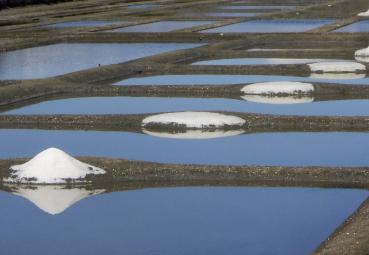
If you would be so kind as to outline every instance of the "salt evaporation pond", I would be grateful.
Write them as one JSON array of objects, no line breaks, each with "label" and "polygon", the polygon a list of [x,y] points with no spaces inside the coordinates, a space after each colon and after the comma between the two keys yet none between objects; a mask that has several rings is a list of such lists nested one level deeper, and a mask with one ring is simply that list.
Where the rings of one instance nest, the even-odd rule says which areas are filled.
[{"label": "salt evaporation pond", "polygon": [[333,31],[335,32],[346,32],[350,33],[363,32],[369,32],[369,20],[361,20],[363,21],[359,21],[346,26],[344,26],[336,30]]},{"label": "salt evaporation pond", "polygon": [[131,78],[123,80],[114,84],[115,85],[129,86],[134,85],[140,86],[151,85],[221,85],[253,83],[275,81],[289,81],[312,82],[321,82],[357,85],[369,85],[369,78],[364,75],[366,74],[313,74],[309,77],[286,76],[266,75],[234,75],[212,74],[188,74],[186,75],[161,75]]},{"label": "salt evaporation pond", "polygon": [[[176,139],[160,137],[168,134],[156,132],[156,136],[136,133],[124,132],[78,131],[61,131],[5,129],[0,131],[0,138],[2,142],[2,150],[0,150],[0,159],[13,158],[32,157],[44,149],[51,147],[56,147],[74,156],[93,156],[119,158],[167,163],[186,163],[240,165],[270,165],[293,166],[358,166],[367,167],[369,163],[368,151],[369,133],[331,132],[323,133],[295,132],[281,133],[268,133],[248,134],[210,139]],[[208,138],[209,133],[204,132],[204,138]]]},{"label": "salt evaporation pond", "polygon": [[122,24],[122,22],[114,21],[72,21],[68,22],[65,22],[52,24],[44,26],[44,27],[51,28],[65,28],[84,27],[96,27],[107,26],[111,25]]},{"label": "salt evaporation pond", "polygon": [[111,32],[168,32],[192,27],[196,26],[205,25],[213,23],[213,21],[160,21],[158,22],[150,23],[132,26],[111,30]]},{"label": "salt evaporation pond", "polygon": [[281,32],[279,33],[288,32],[303,32],[317,28],[321,26],[329,24],[335,21],[331,19],[274,19],[272,20],[255,20],[242,22],[238,23],[205,30],[199,31],[206,33],[274,33]]},{"label": "salt evaporation pond", "polygon": [[161,7],[163,5],[151,4],[135,4],[127,6],[128,9],[148,9]]},{"label": "salt evaporation pond", "polygon": [[35,104],[4,112],[2,114],[22,114],[26,115],[31,114],[133,114],[183,111],[219,111],[242,112],[273,114],[298,115],[315,115],[346,116],[369,116],[369,100],[349,100],[327,101],[314,102],[314,98],[309,96],[299,97],[265,97],[257,95],[246,95],[239,99],[207,98],[172,98],[142,97],[96,97],[76,98],[52,100]]},{"label": "salt evaporation pond", "polygon": [[230,5],[226,6],[223,6],[222,9],[231,10],[258,10],[281,9],[279,10],[288,9],[295,9],[296,7],[296,6],[278,5]]},{"label": "salt evaporation pond", "polygon": [[213,13],[209,13],[205,14],[208,16],[223,17],[249,17],[258,16],[263,14],[265,13],[257,13],[239,12],[236,13],[232,12],[215,12]]},{"label": "salt evaporation pond", "polygon": [[227,254],[273,254],[277,255],[300,254],[310,254],[348,217],[352,214],[368,195],[368,191],[343,189],[234,187],[184,187],[180,188],[158,188],[109,193],[90,197],[79,202],[60,214],[50,215],[34,206],[30,201],[6,192],[0,192],[0,198],[2,210],[1,225],[1,248],[3,253],[9,255],[22,254],[39,255],[52,253],[56,255],[61,254],[153,254]]},{"label": "salt evaporation pond", "polygon": [[192,63],[192,65],[272,65],[295,64],[305,64],[318,62],[333,61],[335,60],[330,59],[301,59],[295,58],[297,59],[289,58],[231,58],[227,59],[218,59],[199,61]]},{"label": "salt evaporation pond", "polygon": [[105,65],[119,63],[153,55],[176,50],[193,48],[204,44],[178,43],[61,43],[6,52],[0,52],[0,80],[45,78],[85,69],[97,67],[100,65]]}]

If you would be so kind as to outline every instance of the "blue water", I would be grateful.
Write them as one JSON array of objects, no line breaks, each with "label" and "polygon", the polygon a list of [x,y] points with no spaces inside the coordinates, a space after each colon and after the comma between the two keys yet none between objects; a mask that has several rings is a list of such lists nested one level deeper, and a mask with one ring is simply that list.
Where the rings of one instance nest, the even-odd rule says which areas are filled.
[{"label": "blue water", "polygon": [[204,44],[172,43],[62,43],[7,52],[0,52],[0,80],[17,79],[26,79],[45,78],[85,69],[98,67],[100,65],[105,65],[119,63],[153,55],[171,51],[191,48],[203,45]]},{"label": "blue water", "polygon": [[340,28],[336,30],[333,31],[336,32],[347,32],[351,33],[360,32],[369,32],[369,20],[362,20]]},{"label": "blue water", "polygon": [[309,254],[341,224],[363,201],[368,195],[368,191],[354,190],[294,188],[218,187],[188,187],[182,188],[150,189],[112,193],[91,197],[81,201],[61,214],[53,216],[45,213],[23,198],[0,191],[0,204],[2,209],[0,245],[3,253],[9,255],[77,254],[179,254],[268,254],[280,255]]},{"label": "blue water", "polygon": [[310,19],[312,20],[304,19],[276,19],[272,20],[255,20],[238,23],[215,28],[201,31],[207,33],[266,33],[299,32],[303,32],[317,28],[321,26],[329,24],[334,22],[334,20],[326,19]]},{"label": "blue water", "polygon": [[[349,100],[310,102],[313,98],[306,97],[301,100],[308,103],[288,104],[274,104],[251,102],[245,100],[227,99],[217,98],[213,99],[209,98],[167,98],[145,97],[87,97],[85,98],[77,98],[54,100],[44,102],[5,112],[5,114],[128,114],[151,113],[174,111],[224,111],[262,113],[269,114],[304,115],[312,115],[355,116],[359,115],[364,116],[369,116],[369,100]],[[263,98],[267,100],[270,98]]]},{"label": "blue water", "polygon": [[213,21],[161,21],[159,22],[149,23],[127,27],[111,30],[111,32],[168,32],[192,27],[196,26],[205,25],[213,23]]},{"label": "blue water", "polygon": [[194,140],[163,138],[141,134],[122,132],[76,131],[13,130],[12,130],[0,130],[1,145],[0,150],[0,158],[32,157],[41,151],[49,147],[57,147],[72,155],[87,156],[97,156],[170,163],[226,164],[235,165],[266,165],[299,166],[369,166],[369,133],[265,133],[242,135],[212,139]]},{"label": "blue water", "polygon": [[162,75],[142,77],[132,78],[120,81],[113,85],[180,85],[212,85],[235,84],[241,84],[261,82],[276,81],[290,81],[313,82],[342,83],[343,84],[369,84],[369,78],[367,77],[362,78],[358,79],[323,79],[304,77],[287,76],[265,75],[231,75],[211,74],[207,75],[197,74],[192,75]]},{"label": "blue water", "polygon": [[111,21],[69,21],[71,22],[66,22],[58,23],[47,25],[44,27],[53,28],[62,28],[81,27],[95,27],[106,26],[111,25],[120,24],[123,22]]}]

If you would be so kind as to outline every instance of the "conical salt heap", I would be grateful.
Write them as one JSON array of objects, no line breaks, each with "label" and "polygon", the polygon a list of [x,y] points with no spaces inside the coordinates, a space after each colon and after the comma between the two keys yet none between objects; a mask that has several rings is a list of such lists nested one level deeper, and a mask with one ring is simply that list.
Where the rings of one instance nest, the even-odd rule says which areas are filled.
[{"label": "conical salt heap", "polygon": [[50,148],[41,152],[32,159],[24,164],[11,166],[11,176],[3,181],[6,182],[31,183],[42,183],[46,184],[65,183],[68,181],[75,182],[86,182],[85,177],[90,174],[106,174],[105,170],[96,167],[82,162],[76,159],[64,152],[56,148]]}]

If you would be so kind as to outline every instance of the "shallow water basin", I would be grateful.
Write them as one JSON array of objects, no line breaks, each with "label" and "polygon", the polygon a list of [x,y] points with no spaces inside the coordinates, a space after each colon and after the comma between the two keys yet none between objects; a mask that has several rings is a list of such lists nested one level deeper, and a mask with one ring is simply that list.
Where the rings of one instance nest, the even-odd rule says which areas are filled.
[{"label": "shallow water basin", "polygon": [[4,114],[75,114],[133,114],[183,111],[220,111],[243,112],[284,115],[318,115],[323,116],[327,115],[332,116],[369,116],[369,100],[348,100],[328,101],[314,102],[313,96],[293,97],[272,97],[257,95],[245,95],[238,99],[207,98],[175,98],[141,97],[93,97],[52,100],[35,104],[4,112]]},{"label": "shallow water basin", "polygon": [[134,5],[130,5],[126,8],[133,9],[148,9],[157,8],[161,7],[161,5],[153,4],[132,4]]},{"label": "shallow water basin", "polygon": [[111,25],[122,24],[122,22],[112,21],[69,21],[71,22],[66,22],[58,23],[47,25],[44,27],[51,28],[66,28],[85,27],[96,27],[107,26]]},{"label": "shallow water basin", "polygon": [[220,17],[252,17],[261,15],[266,13],[256,13],[238,12],[239,13],[231,12],[214,12],[212,13],[208,13],[205,15],[209,16]]},{"label": "shallow water basin", "polygon": [[49,45],[6,52],[0,52],[0,80],[45,78],[96,67],[101,65],[105,65],[125,62],[136,59],[166,52],[191,48],[203,45],[204,44],[172,43],[62,43]]},{"label": "shallow water basin", "polygon": [[192,27],[196,26],[205,25],[213,23],[213,21],[161,21],[159,22],[149,23],[127,27],[111,30],[111,32],[168,32]]},{"label": "shallow water basin", "polygon": [[324,19],[276,19],[274,20],[255,20],[238,23],[215,28],[200,31],[206,33],[272,33],[295,32],[303,32],[317,28],[321,26],[329,24],[334,22],[334,20]]},{"label": "shallow water basin", "polygon": [[[64,189],[51,186],[19,187],[11,187],[13,193],[0,192],[0,198],[3,214],[0,220],[2,237],[2,251],[7,255],[24,254],[47,254],[51,250],[56,254],[85,254],[100,253],[119,254],[123,253],[134,254],[150,254],[154,253],[167,254],[225,254],[230,252],[234,254],[310,254],[361,204],[368,195],[368,191],[342,189],[286,188],[244,187],[199,187],[155,188],[99,194],[104,192],[103,187],[97,190],[81,188]],[[77,196],[81,200],[72,206]]]},{"label": "shallow water basin", "polygon": [[335,32],[345,32],[352,33],[365,32],[369,32],[369,20],[362,20],[364,21],[359,21],[346,26],[340,28],[336,30],[333,31]]},{"label": "shallow water basin", "polygon": [[295,9],[296,7],[296,6],[278,5],[230,5],[226,6],[223,6],[222,9],[233,10],[251,10],[251,9],[256,10],[260,10],[277,9],[282,9],[280,10],[287,9]]},{"label": "shallow water basin", "polygon": [[219,85],[242,84],[275,81],[289,81],[312,82],[319,82],[334,83],[368,85],[369,83],[369,78],[365,76],[365,74],[349,74],[313,74],[309,77],[286,76],[264,75],[229,75],[213,74],[205,75],[207,74],[175,75],[160,75],[143,77],[131,78],[123,80],[114,84],[114,85],[127,86],[136,85],[138,86],[153,85]]},{"label": "shallow water basin", "polygon": [[322,59],[302,59],[282,58],[232,58],[228,59],[219,59],[211,60],[199,61],[191,64],[194,65],[274,65],[295,64],[305,64],[319,62],[328,61],[332,61],[334,60]]},{"label": "shallow water basin", "polygon": [[182,133],[175,135],[162,132],[147,132],[147,134],[123,132],[81,131],[13,130],[2,129],[0,133],[1,144],[0,159],[13,158],[32,157],[44,149],[51,147],[56,147],[74,156],[92,156],[118,158],[166,163],[179,163],[235,165],[253,165],[308,166],[337,166],[365,167],[369,166],[368,148],[369,140],[369,133],[331,132],[323,133],[299,132],[242,134],[243,130],[231,134],[221,131],[217,133],[214,139],[208,139],[214,137],[213,132],[204,132],[185,139],[177,139],[187,135]]}]

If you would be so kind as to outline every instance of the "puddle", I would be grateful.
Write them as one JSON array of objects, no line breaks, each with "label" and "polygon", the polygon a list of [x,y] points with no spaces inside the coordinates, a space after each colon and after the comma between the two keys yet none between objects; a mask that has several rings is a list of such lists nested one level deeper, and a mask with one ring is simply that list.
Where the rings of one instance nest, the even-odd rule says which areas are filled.
[{"label": "puddle", "polygon": [[323,26],[334,22],[334,20],[328,19],[277,19],[273,20],[257,20],[247,21],[230,25],[220,27],[201,31],[207,33],[258,33],[295,32],[303,32]]},{"label": "puddle", "polygon": [[203,45],[201,44],[177,43],[62,43],[7,52],[0,52],[0,80],[21,79],[26,79],[45,78],[96,67],[100,65],[105,65],[119,63],[166,52],[182,49],[187,49]]},{"label": "puddle", "polygon": [[228,6],[223,6],[222,9],[233,10],[256,10],[281,9],[294,9],[297,7],[295,6],[277,5],[264,5],[266,6],[258,5],[230,5]]},{"label": "puddle", "polygon": [[123,253],[132,254],[228,254],[309,254],[337,228],[347,217],[351,215],[367,196],[369,192],[360,190],[296,188],[225,187],[183,187],[179,188],[162,188],[115,192],[91,197],[82,201],[60,214],[51,216],[38,209],[27,200],[6,192],[0,192],[3,215],[0,220],[2,236],[2,251],[6,254],[40,254],[52,250],[54,254],[86,254],[99,253],[119,254]]},{"label": "puddle", "polygon": [[369,20],[362,20],[364,21],[359,21],[354,23],[340,28],[336,30],[333,31],[335,32],[347,32],[351,33],[362,32],[369,32]]},{"label": "puddle", "polygon": [[84,27],[97,27],[113,25],[118,24],[122,24],[122,22],[106,21],[73,21],[69,22],[57,23],[44,26],[44,27],[51,28],[65,28]]},{"label": "puddle", "polygon": [[235,165],[248,165],[315,166],[355,166],[367,167],[369,163],[368,149],[369,139],[369,133],[336,132],[330,133],[302,133],[289,132],[285,133],[268,133],[248,134],[212,139],[173,139],[128,132],[76,131],[28,130],[5,130],[0,130],[0,138],[2,142],[2,150],[0,150],[0,159],[13,158],[32,157],[44,149],[51,147],[56,147],[75,156],[92,156],[118,158],[167,163],[181,163]]},{"label": "puddle", "polygon": [[205,14],[208,16],[221,17],[252,17],[261,15],[266,13],[248,13],[244,12],[236,13],[231,12],[227,13],[216,12],[214,13],[209,13]]},{"label": "puddle", "polygon": [[241,84],[263,82],[274,81],[289,81],[312,82],[319,82],[336,83],[358,85],[369,85],[369,78],[362,74],[344,74],[343,76],[339,74],[322,75],[315,74],[310,77],[284,76],[264,75],[229,75],[211,74],[207,75],[203,74],[196,74],[192,75],[162,75],[142,77],[126,79],[116,83],[114,85],[130,86],[135,85],[139,86],[152,85],[218,85]]},{"label": "puddle", "polygon": [[196,62],[191,65],[273,65],[294,64],[305,64],[317,62],[329,61],[333,61],[334,60],[322,59],[302,59],[282,58],[233,58],[229,59],[220,59],[201,61]]},{"label": "puddle", "polygon": [[326,115],[335,116],[369,116],[369,100],[349,100],[327,101],[313,102],[314,98],[309,96],[299,97],[272,97],[256,95],[244,95],[239,100],[235,99],[209,98],[174,98],[140,97],[100,97],[78,98],[53,100],[36,104],[5,112],[4,114],[23,114],[27,115],[34,114],[131,114],[150,113],[169,112],[192,111],[217,111],[246,112],[285,115],[318,115],[322,116]]},{"label": "puddle", "polygon": [[205,25],[213,23],[213,21],[159,21],[161,22],[156,22],[127,27],[112,30],[109,32],[168,32],[172,31],[177,30],[194,27],[195,26]]}]

